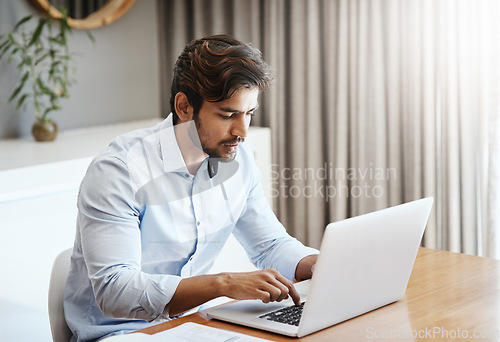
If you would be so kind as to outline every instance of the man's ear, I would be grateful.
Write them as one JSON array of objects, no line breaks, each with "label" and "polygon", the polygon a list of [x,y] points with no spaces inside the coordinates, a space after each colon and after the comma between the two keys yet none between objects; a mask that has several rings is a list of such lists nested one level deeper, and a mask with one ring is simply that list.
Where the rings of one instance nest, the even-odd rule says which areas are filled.
[{"label": "man's ear", "polygon": [[185,122],[189,121],[193,119],[193,108],[189,103],[187,96],[182,92],[178,92],[175,96],[175,104],[174,102],[176,112],[181,122]]}]

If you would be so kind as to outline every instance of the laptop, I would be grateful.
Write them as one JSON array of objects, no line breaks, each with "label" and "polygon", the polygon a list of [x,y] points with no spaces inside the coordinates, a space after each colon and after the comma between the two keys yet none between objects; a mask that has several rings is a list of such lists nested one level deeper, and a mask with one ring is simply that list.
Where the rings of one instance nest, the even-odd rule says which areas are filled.
[{"label": "laptop", "polygon": [[250,300],[234,301],[221,306],[210,308],[205,311],[209,317],[293,337],[302,337],[399,300],[404,296],[413,266],[430,213],[434,198],[429,197],[329,224],[325,230],[312,279],[294,284],[304,303],[299,307],[295,306],[290,298],[281,302],[264,303],[259,300]]}]

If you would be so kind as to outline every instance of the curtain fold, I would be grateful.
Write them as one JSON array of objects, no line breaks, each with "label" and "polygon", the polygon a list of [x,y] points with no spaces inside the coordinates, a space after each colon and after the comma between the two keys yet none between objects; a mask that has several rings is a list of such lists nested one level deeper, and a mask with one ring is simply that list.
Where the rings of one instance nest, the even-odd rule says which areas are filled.
[{"label": "curtain fold", "polygon": [[271,127],[273,159],[271,172],[276,213],[290,233],[307,244],[318,248],[326,223],[427,196],[434,196],[435,203],[423,241],[424,246],[500,258],[500,184],[499,53],[499,5],[496,1],[452,0],[253,0],[241,1],[219,0],[158,0],[160,23],[163,105],[165,116],[169,111],[169,90],[172,65],[186,43],[193,39],[212,34],[229,34],[260,49],[268,63],[276,69],[277,82],[261,97],[261,108],[251,124]]}]

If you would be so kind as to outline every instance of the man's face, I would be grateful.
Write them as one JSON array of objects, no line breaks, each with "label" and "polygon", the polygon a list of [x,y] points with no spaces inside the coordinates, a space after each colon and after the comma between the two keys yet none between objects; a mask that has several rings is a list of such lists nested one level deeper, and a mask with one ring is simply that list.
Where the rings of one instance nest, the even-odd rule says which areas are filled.
[{"label": "man's face", "polygon": [[243,141],[246,136],[253,112],[257,109],[259,90],[252,88],[243,88],[235,93],[231,98],[220,102],[212,102],[204,101],[197,118],[195,118],[195,122],[202,148],[205,153],[210,157],[215,158],[219,158],[223,161],[230,161],[234,159],[237,151],[238,144]]}]

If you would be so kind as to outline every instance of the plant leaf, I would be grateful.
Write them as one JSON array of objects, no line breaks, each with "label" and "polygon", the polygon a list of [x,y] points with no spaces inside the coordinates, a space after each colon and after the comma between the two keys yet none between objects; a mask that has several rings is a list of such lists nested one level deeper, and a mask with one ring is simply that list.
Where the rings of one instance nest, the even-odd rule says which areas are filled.
[{"label": "plant leaf", "polygon": [[21,90],[22,90],[23,84],[20,84],[12,93],[8,100],[8,102],[11,102],[13,99],[17,97]]},{"label": "plant leaf", "polygon": [[91,42],[95,44],[96,42],[95,38],[90,31],[87,30],[85,31],[88,37],[91,41]]},{"label": "plant leaf", "polygon": [[27,60],[23,59],[18,63],[17,68],[17,70],[20,72],[22,72],[22,70],[29,67],[29,66],[26,65],[26,61]]},{"label": "plant leaf", "polygon": [[55,75],[61,73],[61,69],[57,67],[61,64],[61,61],[56,61],[52,63],[49,70],[49,80],[53,78],[54,76]]},{"label": "plant leaf", "polygon": [[15,31],[21,26],[28,21],[33,17],[33,15],[29,15],[27,16],[26,16],[19,21],[15,26],[13,30],[14,31]]},{"label": "plant leaf", "polygon": [[42,120],[44,120],[48,113],[54,109],[51,107],[47,108],[43,113],[42,116]]},{"label": "plant leaf", "polygon": [[44,51],[45,50],[43,45],[40,41],[40,44],[37,44],[37,47],[34,53],[37,54],[38,54]]},{"label": "plant leaf", "polygon": [[45,110],[43,114],[42,115],[42,119],[45,119],[48,113],[55,110],[60,110],[61,108],[55,104],[52,105],[52,106],[46,109]]},{"label": "plant leaf", "polygon": [[63,18],[67,18],[68,12],[66,7],[65,6],[61,6],[60,5],[59,10],[63,16]]},{"label": "plant leaf", "polygon": [[56,60],[58,61],[54,61],[51,65],[51,68],[54,68],[63,62],[59,60]]},{"label": "plant leaf", "polygon": [[16,110],[19,110],[25,101],[30,95],[28,94],[23,94],[19,99],[16,106]]},{"label": "plant leaf", "polygon": [[20,46],[19,45],[19,44],[11,33],[9,33],[8,36],[9,41],[14,45]]},{"label": "plant leaf", "polygon": [[11,42],[9,41],[8,40],[8,44],[6,44],[3,48],[0,53],[0,59],[2,58],[5,53],[7,53],[7,52],[12,46]]},{"label": "plant leaf", "polygon": [[29,73],[27,70],[23,76],[20,81],[21,85],[25,86],[24,85],[24,84],[28,78],[29,77]]},{"label": "plant leaf", "polygon": [[19,85],[12,93],[8,100],[8,102],[10,102],[15,98],[16,98],[24,86],[29,76],[29,72],[27,71],[26,71],[20,81]]},{"label": "plant leaf", "polygon": [[[2,42],[0,42],[0,50],[2,50],[5,45],[9,43],[9,41],[10,40],[6,39]],[[0,39],[2,39],[1,37]]]},{"label": "plant leaf", "polygon": [[57,35],[59,36],[49,38],[49,40],[60,45],[66,45],[66,41],[65,37],[61,34]]},{"label": "plant leaf", "polygon": [[65,36],[66,31],[67,32],[72,32],[72,28],[69,26],[68,21],[68,12],[66,8],[67,7],[61,6],[59,9],[59,10],[63,16],[62,17],[58,19],[61,31]]},{"label": "plant leaf", "polygon": [[23,64],[26,64],[28,66],[32,66],[32,62],[33,62],[31,57],[29,56],[25,57],[23,60]]},{"label": "plant leaf", "polygon": [[51,97],[55,95],[43,82],[39,77],[38,79],[37,77],[36,82],[43,94],[51,96]]},{"label": "plant leaf", "polygon": [[46,19],[42,17],[39,20],[38,26],[36,28],[33,34],[29,43],[28,42],[28,47],[32,46],[32,45],[38,41],[42,33],[44,26],[47,22],[47,19]]},{"label": "plant leaf", "polygon": [[62,17],[64,18],[59,18],[59,24],[64,35],[67,32],[72,32],[72,28],[69,25],[67,21],[67,17]]},{"label": "plant leaf", "polygon": [[17,53],[18,50],[19,52],[20,48],[21,47],[17,47],[15,48],[10,52],[10,56],[8,57],[11,57]]},{"label": "plant leaf", "polygon": [[48,57],[48,53],[45,54],[36,60],[34,64],[35,66],[37,65],[47,57]]}]

